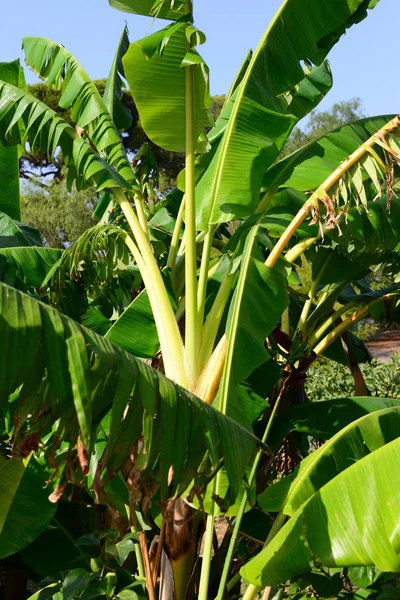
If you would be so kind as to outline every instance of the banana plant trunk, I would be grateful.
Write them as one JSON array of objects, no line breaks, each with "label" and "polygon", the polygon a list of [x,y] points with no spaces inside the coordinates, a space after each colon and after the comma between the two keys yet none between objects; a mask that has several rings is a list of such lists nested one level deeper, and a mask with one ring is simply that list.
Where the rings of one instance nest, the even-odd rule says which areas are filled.
[{"label": "banana plant trunk", "polygon": [[192,508],[183,500],[180,498],[170,502],[167,508],[165,516],[165,538],[164,547],[173,571],[174,579],[175,596],[176,600],[190,600],[193,596],[193,587],[190,583],[196,559],[200,536],[203,529],[201,526],[203,521],[200,513]]}]

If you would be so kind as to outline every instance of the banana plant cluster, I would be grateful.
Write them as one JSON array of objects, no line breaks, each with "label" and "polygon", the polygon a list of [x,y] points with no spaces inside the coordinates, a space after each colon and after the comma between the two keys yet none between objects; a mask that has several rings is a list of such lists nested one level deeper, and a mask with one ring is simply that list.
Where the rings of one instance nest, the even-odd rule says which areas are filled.
[{"label": "banana plant cluster", "polygon": [[[337,588],[337,597],[352,597],[361,580],[373,585],[383,573],[399,572],[398,513],[400,405],[394,400],[370,397],[358,365],[370,356],[351,328],[365,317],[385,325],[400,320],[400,286],[375,291],[367,277],[377,267],[397,277],[400,254],[400,202],[396,194],[400,165],[400,117],[391,115],[369,118],[341,127],[281,160],[280,155],[294,126],[320,103],[333,85],[327,54],[348,28],[366,17],[379,0],[284,1],[253,53],[246,55],[216,123],[210,114],[209,71],[199,51],[206,35],[195,27],[193,1],[184,0],[109,0],[112,8],[169,22],[165,27],[130,44],[127,28],[123,30],[103,97],[75,57],[63,45],[48,39],[27,37],[22,41],[27,64],[47,84],[61,91],[60,106],[71,111],[72,126],[27,91],[20,63],[0,63],[0,327],[1,367],[0,560],[22,563],[33,577],[52,580],[32,598],[177,598],[208,598],[305,597],[321,588],[320,578]],[[43,245],[38,232],[20,222],[18,158],[22,148],[65,158],[68,186],[95,187],[98,199],[95,215],[100,221],[62,252]],[[157,197],[157,167],[149,148],[143,147],[133,159],[125,153],[121,135],[132,119],[120,100],[126,80],[148,137],[161,148],[185,154],[185,169],[177,175],[177,187],[164,197]],[[314,403],[303,391],[308,368],[321,355],[350,366],[357,396]],[[304,282],[301,263],[311,265],[311,285]],[[64,548],[60,557],[48,555],[52,542]],[[377,575],[363,578],[353,570],[361,567]],[[78,506],[91,507],[84,522]],[[74,528],[64,514],[74,509]]]}]

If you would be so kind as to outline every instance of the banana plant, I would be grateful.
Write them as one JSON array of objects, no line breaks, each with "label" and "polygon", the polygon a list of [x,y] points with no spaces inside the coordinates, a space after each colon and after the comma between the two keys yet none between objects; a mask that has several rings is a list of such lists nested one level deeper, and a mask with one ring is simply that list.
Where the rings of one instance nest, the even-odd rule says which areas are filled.
[{"label": "banana plant", "polygon": [[[399,301],[395,288],[376,295],[344,289],[359,273],[330,289],[319,289],[330,260],[343,260],[352,265],[362,255],[365,270],[398,250],[397,204],[393,194],[398,174],[400,119],[393,116],[357,123],[280,161],[279,156],[295,124],[317,106],[333,84],[326,55],[347,29],[367,16],[378,0],[313,0],[306,11],[299,0],[285,0],[254,51],[242,64],[216,124],[210,118],[209,71],[198,50],[206,36],[195,27],[192,1],[109,0],[114,9],[171,21],[166,27],[131,44],[124,28],[103,98],[84,69],[65,47],[50,39],[24,38],[26,62],[45,82],[61,91],[60,106],[71,111],[72,127],[15,81],[0,80],[0,141],[7,146],[27,145],[51,156],[61,151],[68,171],[68,183],[82,189],[90,185],[103,195],[95,212],[102,221],[39,271],[44,251],[8,248],[3,259],[14,267],[26,287],[21,292],[1,282],[0,337],[3,353],[1,406],[14,454],[26,457],[33,451],[48,467],[52,501],[58,501],[69,486],[84,488],[135,536],[136,574],[152,600],[159,588],[164,597],[226,598],[240,577],[233,561],[246,510],[251,512],[261,467],[273,462],[271,439],[275,419],[281,416],[286,387],[282,380],[282,366],[323,352],[355,322],[370,313],[379,320],[397,317]],[[178,187],[153,210],[148,201],[148,158],[143,150],[131,163],[124,150],[120,131],[130,122],[120,103],[123,79],[127,80],[147,136],[162,148],[185,153],[185,169],[177,178]],[[290,334],[296,262],[304,252],[324,257],[301,311],[289,352],[276,331]],[[235,519],[233,529],[228,529],[219,578],[211,577],[211,564],[222,560],[214,540],[216,518],[226,514]],[[150,507],[158,506],[159,539],[149,548],[146,523],[153,520]],[[274,580],[253,578],[251,564],[241,572],[251,583],[246,598]],[[111,587],[99,596],[128,598],[121,588]],[[380,244],[362,240],[361,227],[371,230]],[[76,572],[64,586],[80,580],[78,596],[87,575]],[[295,537],[306,516],[299,515],[291,529]],[[61,584],[55,583],[44,594],[57,597]],[[201,565],[196,551],[205,528]],[[395,439],[377,451],[390,454]],[[277,538],[284,549],[285,525]],[[35,253],[38,261],[31,267],[27,258]],[[319,552],[311,544],[307,559]],[[394,559],[378,565],[392,569]],[[284,523],[279,516],[273,533]],[[260,377],[268,383],[261,392]]]}]

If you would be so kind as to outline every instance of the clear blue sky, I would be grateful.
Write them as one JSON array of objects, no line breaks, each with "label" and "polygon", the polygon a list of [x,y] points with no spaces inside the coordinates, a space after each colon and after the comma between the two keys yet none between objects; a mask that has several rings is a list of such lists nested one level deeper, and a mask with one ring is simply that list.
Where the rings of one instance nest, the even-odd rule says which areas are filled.
[{"label": "clear blue sky", "polygon": [[[150,19],[125,14],[111,9],[106,0],[69,0],[63,3],[52,0],[21,0],[4,3],[0,26],[0,61],[8,61],[21,56],[21,38],[27,35],[49,37],[65,45],[84,66],[93,78],[100,78],[107,75],[124,21],[128,23],[131,40],[137,39],[145,35],[151,23]],[[320,106],[325,109],[335,102],[358,96],[362,99],[367,115],[384,114],[400,112],[400,93],[399,62],[396,41],[399,35],[400,0],[381,0],[365,21],[349,30],[329,55],[335,83],[332,91]],[[247,50],[255,46],[282,0],[194,0],[197,26],[207,34],[207,44],[200,49],[211,70],[211,90],[213,94],[226,92]],[[30,74],[27,81],[34,82],[34,77]]]}]

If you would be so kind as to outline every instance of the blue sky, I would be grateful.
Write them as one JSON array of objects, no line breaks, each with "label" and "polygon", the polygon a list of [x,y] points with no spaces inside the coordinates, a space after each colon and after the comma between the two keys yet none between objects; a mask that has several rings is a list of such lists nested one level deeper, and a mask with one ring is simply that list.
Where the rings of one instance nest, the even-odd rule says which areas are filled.
[{"label": "blue sky", "polygon": [[[7,61],[21,56],[21,38],[27,35],[49,37],[64,44],[84,66],[93,78],[106,77],[125,19],[128,24],[131,40],[143,37],[151,24],[151,19],[126,14],[110,9],[107,0],[69,0],[63,3],[52,0],[21,0],[5,3],[0,24],[0,61]],[[397,44],[400,10],[400,0],[381,0],[365,21],[349,30],[329,55],[335,81],[333,89],[320,107],[327,108],[335,102],[358,96],[362,99],[366,113],[370,115],[400,112],[400,82],[398,65]],[[200,49],[211,70],[211,90],[213,94],[226,92],[248,48],[254,48],[273,15],[281,4],[281,0],[194,0],[196,25],[207,34],[207,43]],[[28,75],[28,81],[34,81],[33,75]]]}]

